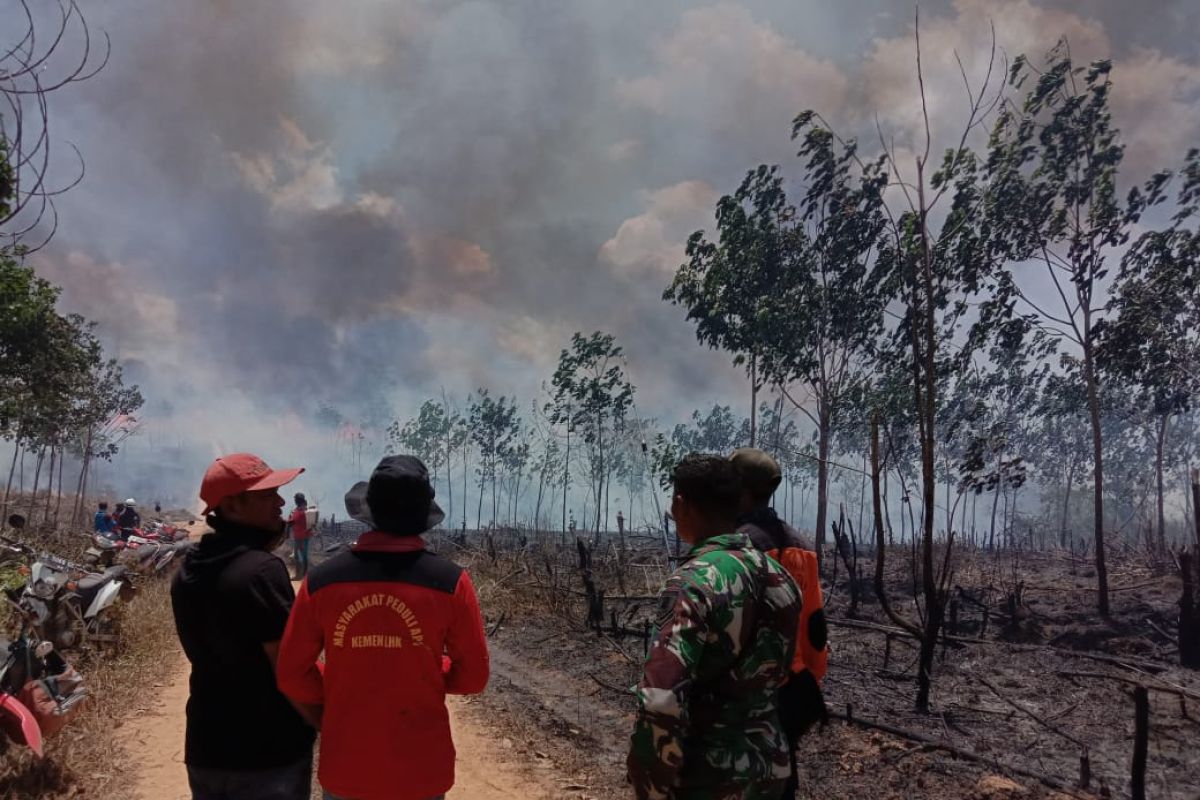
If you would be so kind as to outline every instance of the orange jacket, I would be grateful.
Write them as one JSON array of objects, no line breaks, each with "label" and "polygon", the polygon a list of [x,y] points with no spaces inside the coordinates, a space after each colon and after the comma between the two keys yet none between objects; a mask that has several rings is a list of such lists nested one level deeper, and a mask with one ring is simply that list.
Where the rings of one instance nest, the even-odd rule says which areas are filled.
[{"label": "orange jacket", "polygon": [[808,669],[817,681],[821,682],[826,674],[828,655],[827,627],[823,607],[823,597],[815,552],[804,548],[798,533],[768,510],[769,515],[759,511],[746,518],[738,530],[750,536],[755,545],[780,563],[793,578],[800,590],[802,598],[802,609],[797,635],[797,644],[792,666],[793,674]]}]

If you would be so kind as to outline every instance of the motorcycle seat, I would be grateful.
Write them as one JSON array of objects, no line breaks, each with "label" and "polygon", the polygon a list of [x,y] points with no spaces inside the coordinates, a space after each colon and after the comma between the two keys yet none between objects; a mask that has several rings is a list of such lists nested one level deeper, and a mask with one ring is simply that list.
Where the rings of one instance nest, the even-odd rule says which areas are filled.
[{"label": "motorcycle seat", "polygon": [[104,573],[90,573],[79,579],[76,584],[76,592],[80,598],[82,607],[80,611],[85,611],[95,598],[103,586],[115,580],[122,580],[127,573],[127,568],[120,565],[108,568]]}]

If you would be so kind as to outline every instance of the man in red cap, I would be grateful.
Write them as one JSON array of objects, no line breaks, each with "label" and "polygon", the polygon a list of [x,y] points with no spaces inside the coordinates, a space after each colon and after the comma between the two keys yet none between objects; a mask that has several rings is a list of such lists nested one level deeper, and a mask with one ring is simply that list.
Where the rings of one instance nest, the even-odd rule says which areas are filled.
[{"label": "man in red cap", "polygon": [[211,531],[186,556],[172,584],[171,594],[177,632],[192,667],[187,715],[185,757],[193,800],[309,800],[315,731],[300,713],[311,714],[311,710],[294,706],[277,690],[274,673],[279,646],[295,596],[284,563],[271,553],[284,537],[283,500],[277,489],[293,480],[303,469],[273,470],[256,455],[241,453],[217,458],[205,474],[200,492]]},{"label": "man in red cap", "polygon": [[[455,755],[444,696],[482,692],[488,679],[489,661],[483,625],[473,585],[465,569],[426,550],[421,534],[444,520],[424,465],[415,456],[388,456],[379,463],[368,482],[359,482],[346,496],[347,512],[370,527],[351,548],[313,568],[302,584],[280,648],[277,680],[282,691],[296,703],[322,707],[320,781],[329,798],[361,800],[422,800],[441,797],[453,785]],[[323,651],[325,660],[323,675],[316,662]]]}]

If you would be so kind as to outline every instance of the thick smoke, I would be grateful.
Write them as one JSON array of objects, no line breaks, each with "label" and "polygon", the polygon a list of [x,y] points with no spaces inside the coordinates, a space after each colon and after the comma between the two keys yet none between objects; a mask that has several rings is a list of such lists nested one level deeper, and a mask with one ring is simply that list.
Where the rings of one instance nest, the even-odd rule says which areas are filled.
[{"label": "thick smoke", "polygon": [[[55,99],[53,135],[78,144],[88,164],[88,179],[59,203],[62,229],[36,262],[46,276],[65,286],[64,305],[101,322],[101,333],[151,399],[144,413],[147,432],[110,476],[141,470],[150,491],[187,496],[206,461],[221,450],[260,449],[271,461],[306,463],[327,496],[352,477],[345,445],[315,421],[318,408],[333,405],[354,424],[413,412],[420,399],[447,391],[460,397],[479,385],[532,400],[574,330],[614,332],[628,353],[641,413],[672,421],[714,401],[746,403],[744,380],[724,355],[701,349],[679,310],[659,300],[687,233],[710,222],[713,201],[759,161],[790,163],[789,119],[803,107],[819,107],[853,130],[867,124],[876,108],[903,132],[911,97],[891,76],[911,73],[911,18],[886,0],[859,0],[838,5],[762,0],[701,5],[648,3],[438,2],[366,0],[348,5],[305,0],[287,5],[221,2],[149,5],[118,0],[85,8],[93,25],[113,37],[113,61],[95,80]],[[1006,51],[1041,53],[1061,31],[1076,37],[1088,55],[1110,55],[1161,98],[1152,128],[1120,119],[1143,154],[1195,139],[1200,71],[1192,46],[1197,12],[1189,2],[1159,4],[1155,14],[1133,14],[1125,3],[957,0],[923,5],[930,47],[975,47],[994,17]],[[155,468],[154,452],[167,448],[189,464],[180,477]]]}]

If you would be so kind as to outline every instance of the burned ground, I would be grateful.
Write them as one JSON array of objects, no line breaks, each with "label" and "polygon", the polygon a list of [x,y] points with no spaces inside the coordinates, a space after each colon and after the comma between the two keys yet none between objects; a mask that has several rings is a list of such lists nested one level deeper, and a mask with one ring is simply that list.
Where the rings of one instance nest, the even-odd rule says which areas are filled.
[{"label": "burned ground", "polygon": [[[931,714],[914,711],[916,642],[885,618],[868,587],[863,587],[855,618],[849,618],[850,586],[843,575],[827,590],[832,652],[824,691],[833,718],[825,729],[809,734],[802,750],[802,789],[810,795],[834,798],[1128,796],[1133,752],[1135,686],[1149,688],[1150,718],[1146,791],[1151,798],[1199,798],[1195,753],[1200,741],[1200,674],[1179,667],[1174,638],[1181,584],[1166,563],[1156,565],[1133,553],[1113,559],[1113,616],[1106,622],[1095,612],[1094,576],[1085,560],[1063,553],[964,552],[956,561],[955,635],[939,646]],[[438,544],[472,569],[485,608],[493,650],[494,679],[480,702],[535,761],[552,760],[560,769],[565,797],[625,797],[624,756],[632,721],[632,686],[638,678],[645,643],[639,632],[652,613],[654,592],[666,569],[651,547],[628,552],[621,582],[616,578],[616,547],[594,553],[594,582],[608,593],[601,630],[588,629],[585,587],[560,538],[518,534]],[[912,582],[904,552],[889,553],[888,592],[901,615],[915,618]],[[861,564],[863,575],[874,569],[869,559]]]}]

